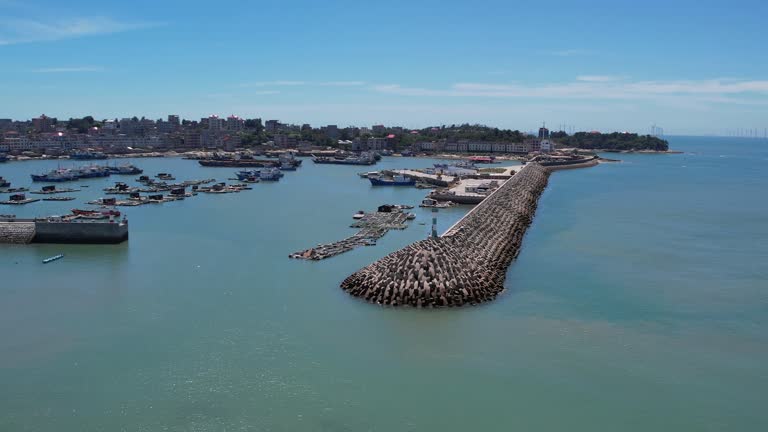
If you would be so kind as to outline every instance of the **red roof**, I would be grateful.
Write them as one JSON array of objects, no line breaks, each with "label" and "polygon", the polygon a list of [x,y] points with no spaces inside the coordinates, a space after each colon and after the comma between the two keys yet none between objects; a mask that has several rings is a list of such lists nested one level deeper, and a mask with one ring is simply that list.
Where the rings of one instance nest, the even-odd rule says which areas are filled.
[{"label": "red roof", "polygon": [[385,138],[391,139],[395,138],[395,135],[394,134],[390,134]]}]

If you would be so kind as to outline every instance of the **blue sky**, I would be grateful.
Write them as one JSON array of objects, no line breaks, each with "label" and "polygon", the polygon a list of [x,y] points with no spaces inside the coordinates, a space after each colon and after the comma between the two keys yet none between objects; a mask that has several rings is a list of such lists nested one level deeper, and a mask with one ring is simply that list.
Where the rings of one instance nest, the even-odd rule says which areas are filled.
[{"label": "blue sky", "polygon": [[530,130],[545,120],[551,127],[566,123],[580,130],[628,130],[647,132],[654,122],[671,134],[723,134],[727,129],[768,127],[768,58],[764,55],[768,1],[727,1],[464,1],[236,1],[218,2],[133,0],[129,2],[0,0],[0,118],[28,118],[43,113],[61,118],[91,114],[100,119],[138,115],[157,118],[173,112],[192,119],[213,113],[279,119],[285,122],[346,125],[399,124],[411,127],[468,122]]}]

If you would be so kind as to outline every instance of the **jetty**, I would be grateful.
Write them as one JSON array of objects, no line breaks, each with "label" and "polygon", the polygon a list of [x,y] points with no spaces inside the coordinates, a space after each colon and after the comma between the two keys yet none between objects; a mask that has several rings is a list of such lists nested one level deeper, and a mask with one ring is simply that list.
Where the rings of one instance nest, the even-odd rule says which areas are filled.
[{"label": "jetty", "polygon": [[349,276],[342,282],[341,287],[350,294],[376,304],[392,306],[437,307],[453,307],[480,303],[492,300],[502,291],[507,268],[519,253],[525,232],[532,221],[540,195],[546,187],[551,170],[535,163],[530,163],[492,193],[441,236],[420,241],[408,246],[385,257]]},{"label": "jetty", "polygon": [[398,209],[392,208],[394,206],[381,206],[380,210],[384,209],[389,211],[380,211],[366,214],[352,224],[351,227],[360,229],[357,233],[342,240],[327,244],[321,244],[315,247],[298,252],[289,255],[290,258],[309,260],[320,260],[332,257],[351,250],[360,246],[370,246],[375,245],[376,240],[382,237],[391,229],[405,229],[407,226],[406,222],[409,218],[409,214]]}]

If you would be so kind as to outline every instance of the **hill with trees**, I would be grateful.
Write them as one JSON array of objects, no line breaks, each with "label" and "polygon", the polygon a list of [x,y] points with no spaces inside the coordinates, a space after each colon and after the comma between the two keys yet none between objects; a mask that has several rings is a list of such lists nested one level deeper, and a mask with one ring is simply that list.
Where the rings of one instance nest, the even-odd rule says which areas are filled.
[{"label": "hill with trees", "polygon": [[559,147],[586,149],[617,150],[617,151],[630,150],[642,150],[667,151],[669,146],[667,141],[657,137],[649,135],[640,135],[633,133],[625,133],[617,132],[606,134],[594,132],[579,132],[569,136],[562,133],[553,133],[552,137]]}]

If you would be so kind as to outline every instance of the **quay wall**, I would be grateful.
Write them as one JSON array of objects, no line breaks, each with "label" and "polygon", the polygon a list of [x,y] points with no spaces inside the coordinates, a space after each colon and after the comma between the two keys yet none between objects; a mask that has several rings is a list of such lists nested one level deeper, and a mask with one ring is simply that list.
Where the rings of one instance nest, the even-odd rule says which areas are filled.
[{"label": "quay wall", "polygon": [[128,225],[117,223],[88,223],[66,222],[52,222],[36,219],[13,219],[0,221],[0,244],[59,243],[84,244],[114,244],[128,240]]},{"label": "quay wall", "polygon": [[128,224],[110,223],[69,223],[37,221],[35,224],[35,235],[32,241],[34,243],[71,243],[94,244],[113,244],[120,243],[128,239]]},{"label": "quay wall", "polygon": [[525,232],[532,221],[540,195],[546,187],[550,170],[535,163],[529,163],[439,238],[432,238],[414,243],[379,260],[351,275],[342,282],[341,287],[350,294],[376,304],[395,306],[436,307],[453,307],[490,301],[503,291],[503,284],[508,266],[518,256]]}]

